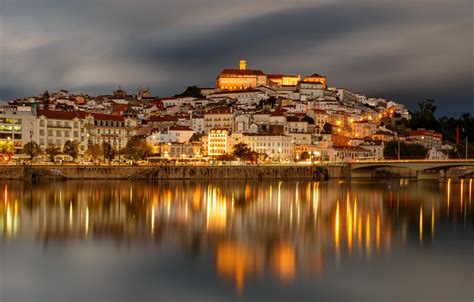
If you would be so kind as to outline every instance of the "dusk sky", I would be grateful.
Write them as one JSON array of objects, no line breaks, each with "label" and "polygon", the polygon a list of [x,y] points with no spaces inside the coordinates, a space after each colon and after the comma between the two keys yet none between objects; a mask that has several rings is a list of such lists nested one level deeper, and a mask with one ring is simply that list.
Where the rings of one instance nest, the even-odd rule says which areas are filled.
[{"label": "dusk sky", "polygon": [[383,97],[406,104],[410,109],[416,108],[416,102],[425,99],[436,99],[439,114],[458,115],[463,112],[474,112],[474,21],[472,0],[412,0],[408,1],[362,0],[343,1],[337,0],[161,0],[157,1],[145,0],[0,0],[0,100],[41,94],[45,89],[52,91],[61,89],[92,94],[109,94],[120,85],[130,93],[140,86],[149,86],[153,95],[166,96],[181,92],[186,86],[193,85],[208,87],[214,86],[216,77],[223,68],[237,68],[239,59],[243,58],[248,61],[248,68],[260,69],[267,73],[310,74],[314,72],[327,75],[329,86],[342,87],[371,96]]}]

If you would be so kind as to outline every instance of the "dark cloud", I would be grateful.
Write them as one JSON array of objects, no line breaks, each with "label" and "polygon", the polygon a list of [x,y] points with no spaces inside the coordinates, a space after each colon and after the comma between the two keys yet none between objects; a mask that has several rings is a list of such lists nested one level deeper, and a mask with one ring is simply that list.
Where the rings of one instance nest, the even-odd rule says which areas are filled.
[{"label": "dark cloud", "polygon": [[106,93],[121,84],[131,90],[148,84],[158,95],[173,94],[192,84],[207,86],[214,85],[217,73],[224,68],[236,66],[239,58],[247,58],[250,67],[270,72],[305,74],[316,72],[328,75],[330,84],[370,95],[394,98],[412,108],[419,100],[430,98],[437,100],[440,114],[457,114],[474,110],[473,73],[473,32],[472,3],[466,1],[416,0],[405,3],[380,0],[324,1],[297,0],[292,2],[280,0],[240,1],[194,0],[162,1],[140,0],[135,1],[115,0],[78,1],[70,0],[0,0],[0,99],[36,94],[43,90],[65,88],[93,93]]}]

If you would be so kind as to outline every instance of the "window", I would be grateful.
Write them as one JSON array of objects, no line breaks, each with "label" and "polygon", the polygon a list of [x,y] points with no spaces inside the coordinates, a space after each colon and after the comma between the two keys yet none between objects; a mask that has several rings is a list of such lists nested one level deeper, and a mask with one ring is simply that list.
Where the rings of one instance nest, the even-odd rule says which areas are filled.
[{"label": "window", "polygon": [[44,129],[40,129],[39,132],[40,136],[44,136],[45,132],[45,130]]},{"label": "window", "polygon": [[78,131],[74,131],[74,136],[76,139],[79,135],[78,136]]},{"label": "window", "polygon": [[52,130],[48,130],[48,136],[53,136],[53,131]]},{"label": "window", "polygon": [[40,120],[40,126],[43,127],[45,126],[45,122],[42,118],[42,120]]},{"label": "window", "polygon": [[56,136],[59,137],[61,137],[61,131],[59,130],[56,131]]}]

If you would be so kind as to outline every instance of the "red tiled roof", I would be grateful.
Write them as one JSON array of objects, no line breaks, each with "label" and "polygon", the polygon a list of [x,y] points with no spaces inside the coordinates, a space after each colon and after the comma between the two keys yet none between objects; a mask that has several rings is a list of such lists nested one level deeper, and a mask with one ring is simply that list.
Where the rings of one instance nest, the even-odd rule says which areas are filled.
[{"label": "red tiled roof", "polygon": [[38,109],[37,112],[37,116],[45,116],[46,118],[53,119],[57,119],[70,120],[76,118],[82,118],[86,115],[85,114],[84,112],[76,111],[64,111],[48,110]]},{"label": "red tiled roof", "polygon": [[195,131],[190,128],[191,127],[179,125],[174,125],[170,127],[169,126],[169,130],[180,131]]},{"label": "red tiled roof", "polygon": [[224,69],[220,74],[220,76],[229,75],[250,76],[265,76],[265,75],[261,70],[239,69]]},{"label": "red tiled roof", "polygon": [[94,120],[98,120],[113,121],[124,121],[124,117],[115,115],[104,114],[98,113],[87,113],[87,115],[91,114],[94,118]]},{"label": "red tiled roof", "polygon": [[153,116],[148,119],[148,122],[173,122],[178,121],[178,117],[167,115],[169,116]]}]

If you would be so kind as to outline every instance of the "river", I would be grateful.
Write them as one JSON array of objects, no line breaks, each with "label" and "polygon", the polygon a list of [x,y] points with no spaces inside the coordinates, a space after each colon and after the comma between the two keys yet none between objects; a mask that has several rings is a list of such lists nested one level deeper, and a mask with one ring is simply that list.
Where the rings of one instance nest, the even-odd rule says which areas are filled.
[{"label": "river", "polygon": [[474,241],[473,180],[421,181],[403,180],[302,182],[290,181],[204,181],[132,182],[122,181],[0,182],[0,301],[263,301],[474,301]]}]

